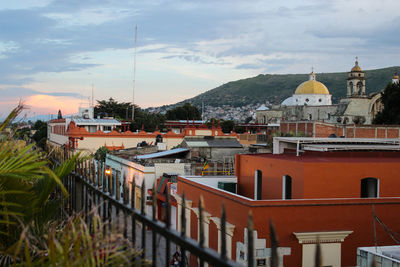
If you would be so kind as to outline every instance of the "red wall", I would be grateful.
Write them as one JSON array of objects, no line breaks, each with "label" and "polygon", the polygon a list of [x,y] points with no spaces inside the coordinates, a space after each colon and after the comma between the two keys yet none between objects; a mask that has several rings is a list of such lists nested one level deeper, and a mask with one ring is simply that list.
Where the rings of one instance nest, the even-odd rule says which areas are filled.
[{"label": "red wall", "polygon": [[[269,238],[268,222],[271,218],[275,225],[280,247],[291,247],[291,255],[283,257],[285,266],[300,266],[301,262],[302,249],[293,232],[330,231],[342,231],[349,230],[355,232],[348,236],[342,244],[342,266],[356,266],[356,248],[362,246],[374,246],[372,210],[374,204],[376,215],[390,228],[396,232],[400,231],[398,215],[400,211],[400,198],[356,199],[295,200],[273,200],[253,201],[193,182],[182,178],[178,178],[178,194],[181,195],[184,191],[186,196],[191,196],[195,208],[198,204],[198,196],[203,195],[205,203],[205,210],[213,216],[220,217],[222,203],[224,203],[226,210],[227,221],[235,226],[234,234],[232,242],[232,258],[236,260],[236,242],[243,242],[243,235],[244,229],[247,225],[247,214],[252,211],[254,219],[254,226],[260,238]],[[394,241],[389,237],[378,223],[376,229],[378,245],[394,245]],[[210,226],[210,247],[215,247],[217,237],[214,226]],[[267,248],[271,243],[267,240]]]},{"label": "red wall", "polygon": [[238,194],[254,199],[254,174],[256,170],[262,170],[262,185],[263,191],[262,195],[263,199],[282,199],[282,177],[285,175],[290,175],[292,179],[292,199],[327,198],[359,198],[361,191],[361,179],[371,177],[379,179],[379,197],[388,197],[399,196],[400,181],[399,176],[400,162],[399,153],[393,152],[384,153],[376,152],[353,152],[349,153],[335,152],[324,152],[322,153],[311,153],[297,157],[291,154],[287,155],[258,154],[258,155],[245,154],[237,155],[236,160],[239,167],[236,171],[238,178]]},{"label": "red wall", "polygon": [[303,198],[304,196],[303,190],[304,178],[304,167],[302,163],[284,159],[285,158],[275,159],[268,156],[271,154],[266,154],[265,157],[259,155],[247,155],[241,154],[236,157],[237,164],[241,166],[236,172],[238,179],[238,194],[245,196],[252,199],[254,198],[254,178],[256,170],[262,170],[262,199],[282,199],[282,177],[289,174],[292,178],[296,176],[296,179],[292,179],[292,187],[293,189],[292,194],[293,198]]}]

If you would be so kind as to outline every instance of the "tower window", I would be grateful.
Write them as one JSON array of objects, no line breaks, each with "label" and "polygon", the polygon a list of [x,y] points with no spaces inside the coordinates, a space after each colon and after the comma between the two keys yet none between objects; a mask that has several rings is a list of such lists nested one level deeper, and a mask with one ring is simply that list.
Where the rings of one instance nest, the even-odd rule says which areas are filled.
[{"label": "tower window", "polygon": [[360,77],[361,75],[359,72],[358,76]]},{"label": "tower window", "polygon": [[320,102],[322,102],[322,99],[317,100]]}]

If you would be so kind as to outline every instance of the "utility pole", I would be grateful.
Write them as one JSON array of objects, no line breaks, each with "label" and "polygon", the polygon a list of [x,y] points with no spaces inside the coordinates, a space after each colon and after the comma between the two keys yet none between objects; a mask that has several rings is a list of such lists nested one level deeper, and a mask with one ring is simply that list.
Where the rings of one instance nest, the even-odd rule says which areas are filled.
[{"label": "utility pole", "polygon": [[136,25],[135,29],[135,33],[134,50],[134,71],[133,84],[132,101],[132,121],[134,121],[134,110],[135,108],[134,101],[136,77],[136,58],[137,40],[137,25]]}]

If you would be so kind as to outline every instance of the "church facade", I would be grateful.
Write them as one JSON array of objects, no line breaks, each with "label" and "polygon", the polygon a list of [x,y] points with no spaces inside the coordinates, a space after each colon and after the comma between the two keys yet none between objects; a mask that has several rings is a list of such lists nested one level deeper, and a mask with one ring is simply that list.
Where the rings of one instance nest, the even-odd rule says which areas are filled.
[{"label": "church facade", "polygon": [[[331,95],[327,87],[316,79],[316,75],[313,71],[310,73],[309,80],[302,83],[297,87],[293,95],[282,102],[281,105],[269,109],[263,106],[256,110],[256,122],[265,124],[272,123],[278,123],[281,121],[321,121],[330,123],[347,124],[371,124],[377,113],[382,110],[381,93],[376,93],[366,94],[366,85],[365,74],[359,65],[357,58],[355,64],[348,74],[347,83],[347,95],[337,104],[332,104]],[[400,77],[394,76],[392,82],[398,82]]]}]

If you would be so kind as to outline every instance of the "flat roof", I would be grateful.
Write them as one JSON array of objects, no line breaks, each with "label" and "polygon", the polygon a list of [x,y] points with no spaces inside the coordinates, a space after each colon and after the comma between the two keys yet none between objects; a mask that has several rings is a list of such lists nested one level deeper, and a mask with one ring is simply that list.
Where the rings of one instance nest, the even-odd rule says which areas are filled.
[{"label": "flat roof", "polygon": [[233,137],[211,138],[199,138],[185,137],[184,140],[188,147],[209,147],[230,148],[241,148],[243,147],[237,139]]},{"label": "flat roof", "polygon": [[274,141],[276,139],[282,141],[293,143],[298,143],[296,142],[305,143],[372,143],[391,144],[395,144],[399,145],[400,143],[400,139],[392,138],[394,139],[384,138],[342,138],[338,137],[334,138],[327,138],[305,137],[274,137]]},{"label": "flat roof", "polygon": [[145,159],[150,159],[163,157],[172,155],[185,152],[187,152],[191,149],[185,148],[175,148],[177,149],[173,149],[165,151],[150,154],[140,155],[136,156],[135,159],[140,159],[138,160]]},{"label": "flat roof", "polygon": [[363,144],[364,145],[356,144],[306,144],[302,146],[302,150],[307,151],[318,151],[322,152],[333,151],[354,150],[380,150],[378,151],[387,150],[391,150],[396,151],[400,150],[400,146],[396,145],[392,145],[374,144],[367,145]]},{"label": "flat roof", "polygon": [[113,125],[121,125],[121,123],[119,120],[113,119],[91,119],[77,118],[73,118],[72,121],[73,121],[77,124],[76,125]]},{"label": "flat roof", "polygon": [[342,163],[351,162],[380,163],[391,162],[400,162],[400,153],[396,151],[388,151],[384,152],[380,151],[338,151],[334,152],[310,152],[298,155],[297,157],[295,153],[275,154],[268,153],[256,154],[241,154],[250,157],[267,158],[277,160],[292,161],[308,163],[323,163],[344,162]]}]

